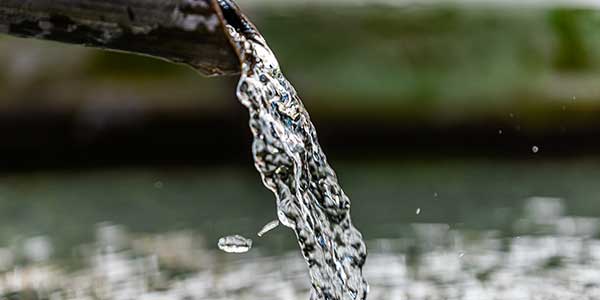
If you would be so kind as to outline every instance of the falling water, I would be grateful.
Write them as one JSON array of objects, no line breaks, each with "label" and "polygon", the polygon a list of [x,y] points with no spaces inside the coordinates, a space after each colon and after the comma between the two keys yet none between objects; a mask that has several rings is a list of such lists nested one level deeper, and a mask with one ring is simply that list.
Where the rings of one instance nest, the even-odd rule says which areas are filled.
[{"label": "falling water", "polygon": [[277,60],[264,39],[246,20],[232,17],[232,4],[227,1],[220,1],[227,23],[226,30],[240,57],[241,63],[241,76],[237,89],[237,97],[250,113],[250,127],[254,136],[253,153],[256,167],[262,177],[264,185],[276,195],[279,222],[294,230],[303,255],[309,267],[312,284],[312,299],[334,300],[367,299],[368,285],[362,275],[362,268],[367,257],[366,247],[360,232],[352,225],[350,215],[350,201],[339,185],[335,172],[329,165],[317,139],[316,131],[305,108],[293,87],[282,74]]}]

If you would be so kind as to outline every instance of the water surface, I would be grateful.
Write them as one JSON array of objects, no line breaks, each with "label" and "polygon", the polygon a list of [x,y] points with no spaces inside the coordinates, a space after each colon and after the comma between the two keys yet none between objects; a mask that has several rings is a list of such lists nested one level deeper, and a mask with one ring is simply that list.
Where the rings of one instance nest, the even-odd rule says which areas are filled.
[{"label": "water surface", "polygon": [[[256,234],[276,213],[271,194],[261,187],[254,171],[249,166],[177,170],[119,170],[3,176],[0,185],[0,291],[4,296],[27,293],[47,285],[50,290],[72,290],[68,295],[57,294],[56,299],[77,299],[90,291],[90,285],[108,292],[99,299],[122,299],[123,295],[133,295],[137,298],[200,299],[307,299],[310,289],[303,259],[297,251],[295,238],[280,226],[259,239]],[[341,163],[337,168],[347,193],[354,199],[353,218],[365,235],[371,252],[364,271],[370,282],[372,299],[597,299],[599,275],[598,217],[600,213],[600,161],[593,159],[559,161],[468,161],[442,160],[418,162]],[[245,254],[226,254],[218,250],[216,242],[225,232],[239,233],[254,240],[253,249]],[[45,284],[34,286],[31,280]]]}]

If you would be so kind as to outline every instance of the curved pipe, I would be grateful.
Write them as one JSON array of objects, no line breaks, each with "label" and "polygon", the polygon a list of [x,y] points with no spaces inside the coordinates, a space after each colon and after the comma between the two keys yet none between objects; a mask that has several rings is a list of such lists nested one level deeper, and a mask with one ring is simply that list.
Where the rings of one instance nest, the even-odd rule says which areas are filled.
[{"label": "curved pipe", "polygon": [[0,0],[0,33],[21,37],[43,39],[104,49],[121,51],[151,56],[188,65],[205,75],[233,75],[239,73],[239,60],[224,31],[224,18],[217,0]]}]

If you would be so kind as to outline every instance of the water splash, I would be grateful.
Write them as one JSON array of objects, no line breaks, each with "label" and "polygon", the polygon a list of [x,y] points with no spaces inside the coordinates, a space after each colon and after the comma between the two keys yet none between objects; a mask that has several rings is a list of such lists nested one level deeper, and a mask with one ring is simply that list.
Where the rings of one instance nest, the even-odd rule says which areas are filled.
[{"label": "water splash", "polygon": [[251,249],[253,242],[252,240],[239,235],[232,235],[234,236],[229,236],[219,239],[218,244],[219,249],[225,252],[230,253],[246,253]]},{"label": "water splash", "polygon": [[237,95],[241,103],[248,108],[250,115],[250,127],[254,137],[253,152],[256,167],[262,177],[264,185],[276,195],[279,221],[284,225],[294,230],[303,255],[308,265],[313,288],[311,299],[348,300],[367,299],[368,285],[362,275],[362,269],[367,257],[366,247],[361,234],[351,223],[350,212],[350,201],[339,185],[335,172],[330,166],[318,142],[315,128],[296,91],[283,75],[276,58],[261,35],[247,23],[230,25],[226,25],[228,34],[240,56],[241,64],[241,76],[237,90]]},{"label": "water splash", "polygon": [[259,231],[257,235],[260,237],[264,236],[267,233],[273,230],[278,227],[280,223],[279,220],[275,220],[268,223]]}]

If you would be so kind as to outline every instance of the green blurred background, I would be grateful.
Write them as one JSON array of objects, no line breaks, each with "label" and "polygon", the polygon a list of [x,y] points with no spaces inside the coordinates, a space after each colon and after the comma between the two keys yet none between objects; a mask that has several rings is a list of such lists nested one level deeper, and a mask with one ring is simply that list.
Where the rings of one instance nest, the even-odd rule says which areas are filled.
[{"label": "green blurred background", "polygon": [[[344,1],[327,4],[264,4],[241,1],[242,5],[267,38],[289,76],[304,96],[313,114],[323,118],[372,119],[385,118],[394,123],[403,118],[425,123],[444,124],[506,118],[510,112],[527,113],[525,122],[543,127],[564,118],[563,104],[580,117],[567,120],[576,123],[593,119],[600,92],[596,82],[600,67],[600,15],[592,9],[572,7],[501,5],[418,4],[390,5],[344,5]],[[200,79],[190,70],[147,58],[85,49],[51,43],[2,37],[2,109],[47,107],[66,110],[80,110],[94,101],[110,107],[111,102],[131,103],[143,110],[184,111],[188,109],[219,111],[224,114],[236,106],[231,101],[230,81],[223,79]]]},{"label": "green blurred background", "polygon": [[[267,2],[239,1],[270,43],[285,72],[303,98],[319,132],[322,143],[354,204],[353,215],[368,239],[402,237],[404,225],[414,222],[450,223],[459,228],[496,229],[512,235],[525,199],[535,196],[566,198],[567,214],[592,217],[600,215],[598,177],[600,170],[600,12],[584,5],[511,3],[439,2],[418,0],[367,5],[349,1],[311,2],[289,1]],[[252,166],[247,113],[233,96],[237,78],[203,78],[192,70],[145,57],[106,52],[41,41],[4,37],[0,37],[0,173],[0,245],[21,236],[48,234],[62,241],[56,248],[64,250],[92,236],[93,224],[108,220],[142,232],[194,228],[211,239],[237,232],[250,235],[275,216],[274,199],[262,186]],[[268,240],[272,247],[293,244],[293,236],[287,231]]]},{"label": "green blurred background", "polygon": [[[246,10],[264,34],[279,57],[284,70],[300,92],[321,132],[323,143],[335,153],[361,159],[365,153],[395,157],[400,154],[526,156],[534,143],[541,144],[542,154],[573,155],[596,153],[600,144],[595,137],[599,132],[600,88],[597,83],[600,72],[600,14],[591,7],[568,5],[533,5],[499,2],[491,4],[406,1],[363,5],[348,1],[316,2],[287,1],[283,3],[243,1],[239,4]],[[129,163],[166,162],[205,162],[197,152],[207,151],[221,162],[246,160],[249,136],[243,126],[247,117],[234,97],[235,78],[201,78],[192,70],[149,58],[87,49],[47,42],[2,37],[0,41],[0,115],[0,129],[10,142],[0,146],[12,156],[30,156],[27,169],[45,165],[61,168],[65,163],[103,165],[107,162]],[[196,136],[205,136],[210,140],[222,140],[210,147]],[[46,154],[36,154],[29,149],[46,148]],[[6,167],[23,168],[18,162],[5,163]],[[89,152],[91,157],[80,157],[81,150]]]}]

